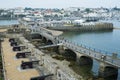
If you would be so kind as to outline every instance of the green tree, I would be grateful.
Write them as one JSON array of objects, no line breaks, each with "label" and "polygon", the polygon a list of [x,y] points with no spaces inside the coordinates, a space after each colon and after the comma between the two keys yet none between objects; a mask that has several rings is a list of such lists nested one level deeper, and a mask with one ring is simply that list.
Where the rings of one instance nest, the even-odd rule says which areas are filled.
[{"label": "green tree", "polygon": [[78,8],[77,11],[80,11],[80,8]]},{"label": "green tree", "polygon": [[4,10],[2,9],[0,9],[0,16],[1,14]]},{"label": "green tree", "polygon": [[92,11],[88,8],[87,8],[84,10],[88,13],[90,13]]}]

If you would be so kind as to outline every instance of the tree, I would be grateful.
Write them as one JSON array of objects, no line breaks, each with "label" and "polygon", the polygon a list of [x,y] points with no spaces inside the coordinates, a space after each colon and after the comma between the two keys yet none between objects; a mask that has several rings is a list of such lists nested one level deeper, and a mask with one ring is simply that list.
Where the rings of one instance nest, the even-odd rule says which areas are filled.
[{"label": "tree", "polygon": [[65,14],[64,17],[69,17],[69,15],[67,14]]},{"label": "tree", "polygon": [[84,10],[88,13],[90,13],[92,11],[88,8],[87,8]]},{"label": "tree", "polygon": [[77,11],[80,11],[80,8],[78,8]]},{"label": "tree", "polygon": [[1,9],[0,9],[0,14],[5,10]]},{"label": "tree", "polygon": [[25,7],[25,10],[31,10],[33,9],[29,7]]},{"label": "tree", "polygon": [[58,18],[58,16],[59,15],[55,14],[54,17]]}]

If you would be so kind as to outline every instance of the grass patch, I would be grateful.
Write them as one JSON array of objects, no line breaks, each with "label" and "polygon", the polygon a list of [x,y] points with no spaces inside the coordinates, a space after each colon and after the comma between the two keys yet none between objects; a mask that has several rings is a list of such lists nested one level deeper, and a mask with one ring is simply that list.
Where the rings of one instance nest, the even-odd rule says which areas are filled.
[{"label": "grass patch", "polygon": [[2,80],[4,79],[0,77],[0,80]]}]

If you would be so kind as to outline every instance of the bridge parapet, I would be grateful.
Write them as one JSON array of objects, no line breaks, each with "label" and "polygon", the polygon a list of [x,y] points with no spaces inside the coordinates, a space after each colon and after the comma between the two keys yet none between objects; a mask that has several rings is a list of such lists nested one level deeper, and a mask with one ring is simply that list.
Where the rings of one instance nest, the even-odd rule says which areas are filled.
[{"label": "bridge parapet", "polygon": [[62,45],[76,52],[81,53],[88,56],[93,58],[99,61],[105,62],[106,64],[110,64],[110,65],[120,68],[120,59],[116,57],[117,58],[113,58],[113,56],[108,54],[100,53],[102,52],[95,49],[81,45],[76,44],[71,42],[72,41],[67,40],[62,37],[57,37],[55,38],[56,42],[64,44]]},{"label": "bridge parapet", "polygon": [[[103,61],[107,64],[109,64],[113,66],[115,66],[119,68],[120,68],[120,59],[118,58],[113,58],[111,54],[110,56],[109,53],[105,52],[104,54],[102,50],[98,50],[94,48],[88,47],[83,45],[79,45],[67,40],[62,37],[58,37],[53,35],[53,32],[52,34],[49,32],[52,32],[52,30],[50,31],[47,29],[45,29],[41,27],[39,27],[39,32],[37,29],[37,32],[43,36],[44,36],[49,39],[53,41],[55,45],[56,44],[60,43],[64,44],[62,45],[70,49],[79,53],[81,53],[95,59],[99,61]],[[104,55],[104,59],[103,57]]]}]

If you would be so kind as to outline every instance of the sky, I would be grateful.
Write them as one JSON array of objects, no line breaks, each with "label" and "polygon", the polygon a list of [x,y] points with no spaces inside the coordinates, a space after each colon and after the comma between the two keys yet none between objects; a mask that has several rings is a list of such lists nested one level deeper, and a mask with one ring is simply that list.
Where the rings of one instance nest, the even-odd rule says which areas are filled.
[{"label": "sky", "polygon": [[114,6],[120,7],[120,0],[4,0],[0,1],[0,8],[8,8],[21,7],[25,7],[40,8],[61,8],[76,7],[89,7],[87,8],[91,7],[89,8],[98,7],[105,7],[109,8],[116,7]]}]

